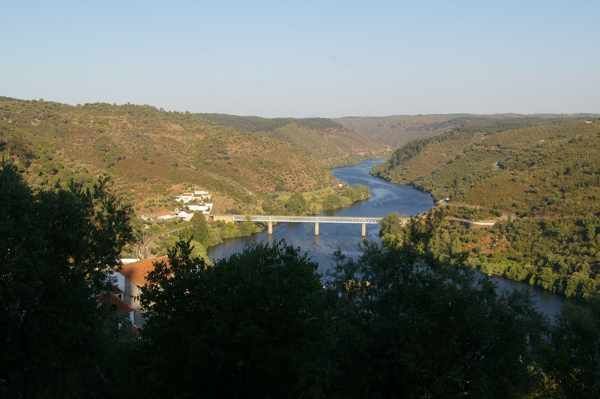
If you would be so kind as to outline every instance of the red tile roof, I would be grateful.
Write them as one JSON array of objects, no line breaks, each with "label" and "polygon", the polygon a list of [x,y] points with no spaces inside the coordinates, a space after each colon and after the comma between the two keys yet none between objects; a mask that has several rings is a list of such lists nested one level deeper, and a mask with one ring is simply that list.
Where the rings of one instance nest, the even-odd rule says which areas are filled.
[{"label": "red tile roof", "polygon": [[167,261],[166,255],[161,257],[156,257],[145,259],[141,261],[124,265],[121,269],[120,273],[124,275],[130,282],[136,285],[141,286],[146,283],[146,277],[148,273],[154,269],[154,263],[161,261]]}]

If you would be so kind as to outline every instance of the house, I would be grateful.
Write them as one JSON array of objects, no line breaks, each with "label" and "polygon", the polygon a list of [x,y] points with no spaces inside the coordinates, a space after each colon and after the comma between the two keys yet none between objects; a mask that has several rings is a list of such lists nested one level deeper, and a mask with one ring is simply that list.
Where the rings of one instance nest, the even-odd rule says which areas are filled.
[{"label": "house", "polygon": [[202,202],[209,201],[211,200],[211,196],[209,192],[204,190],[195,190],[192,192],[183,193],[175,197],[175,201],[187,204],[193,201],[197,201]]},{"label": "house", "polygon": [[177,217],[185,221],[190,221],[192,218],[194,214],[181,210],[177,212],[176,217]]},{"label": "house", "polygon": [[195,190],[193,194],[196,200],[207,201],[211,200],[211,196],[209,192],[204,190]]},{"label": "house", "polygon": [[193,193],[185,193],[175,197],[176,202],[180,202],[186,204],[194,200],[194,198]]},{"label": "house", "polygon": [[126,278],[120,272],[113,272],[109,278],[111,285],[111,290],[104,292],[98,296],[98,302],[109,306],[117,312],[127,317],[133,326],[136,327],[134,315],[134,310],[126,301],[125,295],[126,285]]},{"label": "house", "polygon": [[188,204],[187,206],[188,210],[195,212],[200,212],[205,215],[210,214],[211,210],[212,210],[213,204],[212,202],[206,202],[208,203],[198,204]]},{"label": "house", "polygon": [[165,221],[175,219],[177,218],[177,214],[165,214],[167,215],[162,215],[157,218],[160,221]]},{"label": "house", "polygon": [[115,286],[113,292],[105,292],[99,295],[98,300],[99,302],[109,306],[115,311],[120,314],[126,316],[133,327],[136,328],[137,326],[135,322],[135,310],[128,304],[123,300],[122,294]]},{"label": "house", "polygon": [[120,273],[123,275],[124,279],[123,302],[131,308],[133,313],[132,317],[134,326],[142,326],[144,321],[141,309],[140,296],[141,292],[140,288],[146,284],[146,280],[148,273],[154,270],[154,263],[161,261],[166,261],[168,257],[164,256],[145,259],[137,262],[128,264],[123,266]]}]

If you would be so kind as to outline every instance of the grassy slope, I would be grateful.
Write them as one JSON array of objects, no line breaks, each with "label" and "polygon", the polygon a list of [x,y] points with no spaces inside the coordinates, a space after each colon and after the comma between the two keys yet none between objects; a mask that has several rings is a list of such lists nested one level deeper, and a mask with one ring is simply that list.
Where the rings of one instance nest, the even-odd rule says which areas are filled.
[{"label": "grassy slope", "polygon": [[[71,177],[84,178],[106,172],[114,178],[120,189],[129,195],[139,209],[168,206],[167,196],[191,184],[201,186],[217,193],[217,205],[221,212],[234,207],[240,211],[256,209],[263,194],[276,191],[310,191],[326,187],[332,181],[326,167],[373,151],[376,147],[326,119],[300,120],[254,118],[167,112],[148,106],[96,104],[74,106],[42,101],[23,101],[2,97],[0,101],[0,140],[3,154],[18,158],[32,183],[43,184]],[[311,154],[311,146],[318,150]]]}]

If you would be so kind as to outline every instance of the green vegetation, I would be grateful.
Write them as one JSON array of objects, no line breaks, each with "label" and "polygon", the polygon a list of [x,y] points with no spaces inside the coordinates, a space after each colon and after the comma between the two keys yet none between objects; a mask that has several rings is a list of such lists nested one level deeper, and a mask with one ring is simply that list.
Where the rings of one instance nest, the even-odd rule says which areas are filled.
[{"label": "green vegetation", "polygon": [[66,189],[31,191],[11,164],[2,164],[0,168],[0,281],[0,398],[79,398],[102,395],[104,390],[102,378],[112,378],[112,366],[121,362],[120,353],[134,342],[127,329],[127,318],[120,316],[106,306],[99,306],[98,298],[110,289],[107,279],[110,272],[116,269],[121,250],[132,238],[129,220],[131,209],[112,194],[106,180],[101,180],[88,188],[73,183]]},{"label": "green vegetation", "polygon": [[0,157],[8,157],[26,171],[27,181],[41,187],[72,179],[92,181],[96,175],[106,174],[112,177],[118,189],[126,195],[138,211],[160,211],[184,186],[195,185],[213,192],[218,213],[234,209],[237,213],[258,212],[264,195],[276,192],[303,192],[321,189],[333,184],[328,167],[375,153],[379,147],[327,119],[299,120],[207,115],[164,111],[148,106],[132,105],[88,104],[75,106],[43,101],[24,101],[2,97],[0,101]]},{"label": "green vegetation", "polygon": [[[190,222],[180,220],[157,221],[134,219],[133,223],[136,237],[135,243],[124,248],[124,256],[144,259],[151,256],[162,255],[178,241],[191,239],[191,243],[194,248],[194,255],[202,257],[208,262],[207,250],[212,246],[218,245],[229,239],[249,236],[264,230],[264,226],[253,222],[236,223],[214,222],[208,223],[203,215],[196,214]],[[368,187],[362,186],[343,186],[337,188],[329,187],[324,189],[303,193],[292,193],[286,192],[267,195],[263,201],[261,211],[272,214],[283,215],[297,215],[318,214],[349,206],[359,201],[368,199],[369,195]],[[165,199],[165,203],[173,207],[177,206],[172,199]]]},{"label": "green vegetation", "polygon": [[[421,244],[435,239],[430,230],[414,223],[409,231],[413,239],[395,240],[399,227],[392,217],[384,223],[384,247],[367,243],[359,259],[351,260],[340,255],[335,269],[324,283],[315,263],[296,250],[281,243],[255,246],[211,266],[195,254],[189,241],[179,241],[169,251],[168,261],[157,263],[140,295],[148,319],[142,329],[134,332],[113,306],[100,306],[121,248],[133,238],[128,222],[132,210],[113,194],[103,179],[87,188],[73,183],[69,189],[31,190],[12,165],[2,165],[0,173],[0,271],[0,396],[15,398],[189,398],[193,397],[426,398],[470,397],[493,398],[597,398],[600,394],[597,375],[600,370],[600,301],[591,297],[585,305],[567,305],[556,323],[550,324],[535,311],[528,297],[521,293],[501,293],[487,277],[480,278],[459,264],[456,255],[443,260]],[[210,227],[198,218],[190,224],[188,232],[195,241],[210,237]]]},{"label": "green vegetation", "polygon": [[207,222],[204,215],[197,214],[188,222],[181,220],[172,220],[161,222],[145,221],[137,219],[133,222],[136,240],[124,248],[123,256],[144,259],[153,256],[162,256],[180,240],[189,240],[194,249],[194,255],[199,256],[210,262],[207,251],[210,247],[220,244],[229,239],[249,236],[263,230],[262,226],[251,222],[237,223]]},{"label": "green vegetation", "polygon": [[600,225],[597,218],[538,221],[519,219],[511,222],[499,223],[492,228],[468,227],[462,223],[452,220],[452,214],[445,208],[432,210],[426,217],[416,218],[406,226],[401,226],[394,216],[387,217],[382,225],[382,238],[390,245],[403,244],[410,241],[421,247],[437,260],[463,265],[478,269],[487,274],[500,276],[538,286],[553,293],[579,299],[586,298],[597,294],[600,289],[600,273],[597,256],[600,252]]},{"label": "green vegetation", "polygon": [[310,214],[314,215],[350,206],[355,203],[369,198],[369,192],[367,187],[359,185],[352,186],[344,185],[342,188],[336,188],[330,187],[319,190],[303,193],[279,193],[268,196],[263,204],[263,208],[266,213],[282,215],[301,215]]},{"label": "green vegetation", "polygon": [[[471,131],[455,132],[409,144],[398,150],[376,173],[397,182],[410,183],[430,192],[437,198],[449,197],[450,201],[425,220],[415,221],[416,225],[424,225],[435,238],[432,242],[423,242],[435,256],[445,257],[445,247],[452,244],[456,252],[466,255],[466,264],[489,273],[528,283],[568,297],[583,298],[591,296],[600,289],[600,156],[600,120],[585,121],[569,120],[522,128],[490,132]],[[457,222],[453,218],[497,220],[493,228],[483,229]]]}]

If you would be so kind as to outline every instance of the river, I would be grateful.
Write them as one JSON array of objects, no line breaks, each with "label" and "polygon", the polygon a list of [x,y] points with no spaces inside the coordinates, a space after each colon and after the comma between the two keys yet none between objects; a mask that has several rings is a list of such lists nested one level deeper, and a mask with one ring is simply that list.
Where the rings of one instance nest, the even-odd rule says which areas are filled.
[{"label": "river", "polygon": [[[272,237],[265,232],[248,237],[229,240],[209,250],[209,256],[213,259],[220,259],[242,250],[249,244],[282,240],[307,252],[312,259],[319,264],[319,272],[324,274],[333,266],[333,253],[338,249],[348,256],[358,256],[360,252],[360,244],[362,240],[360,234],[361,225],[329,224],[320,223],[320,235],[315,237],[313,224],[297,223],[282,223],[275,226]],[[385,216],[393,211],[405,215],[413,215],[430,209],[433,205],[433,198],[428,194],[406,185],[397,185],[372,176],[369,173],[372,167],[382,161],[370,160],[355,165],[333,169],[332,174],[341,181],[351,185],[360,184],[368,187],[371,194],[370,199],[358,203],[350,207],[333,212],[334,215],[345,216]],[[547,316],[553,317],[558,314],[563,302],[562,298],[525,284],[500,278],[493,278],[500,290],[512,290],[519,289],[529,291],[537,308]],[[378,241],[378,225],[367,225],[367,240]]]}]

